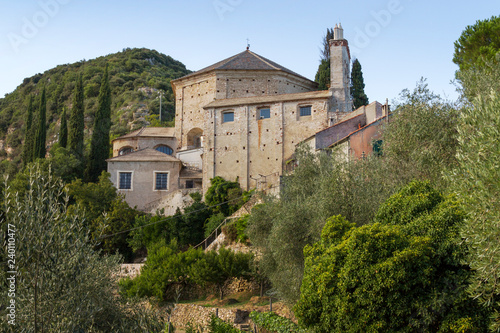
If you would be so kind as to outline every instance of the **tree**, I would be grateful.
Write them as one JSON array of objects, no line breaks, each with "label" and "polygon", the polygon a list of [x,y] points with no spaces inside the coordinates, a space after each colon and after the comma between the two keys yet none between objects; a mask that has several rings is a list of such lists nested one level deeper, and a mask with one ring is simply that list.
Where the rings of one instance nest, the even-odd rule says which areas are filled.
[{"label": "tree", "polygon": [[44,86],[40,98],[40,103],[38,113],[38,117],[37,126],[34,143],[34,159],[41,158],[45,158],[46,152],[46,91]]},{"label": "tree", "polygon": [[466,292],[471,274],[470,268],[463,263],[468,251],[460,236],[460,228],[463,223],[464,215],[457,201],[451,197],[445,198],[426,182],[412,182],[380,207],[373,224],[357,227],[340,216],[334,216],[329,219],[322,231],[321,240],[312,246],[305,246],[306,265],[300,299],[294,309],[300,323],[317,332],[486,332],[488,314],[477,301],[469,297]]},{"label": "tree", "polygon": [[209,206],[216,206],[211,209],[215,213],[221,212],[226,216],[230,215],[236,211],[242,203],[238,199],[243,194],[238,181],[225,181],[222,177],[218,176],[210,180],[211,185],[205,194],[205,203]]},{"label": "tree", "polygon": [[67,144],[68,136],[67,119],[66,112],[66,108],[64,108],[62,113],[61,116],[60,128],[59,135],[59,143],[60,147],[66,148]]},{"label": "tree", "polygon": [[200,285],[213,284],[217,287],[221,301],[223,298],[223,288],[225,283],[229,278],[244,277],[248,277],[250,272],[250,263],[253,257],[253,253],[236,253],[228,249],[222,248],[217,252],[215,251],[208,251],[202,258],[191,265],[189,273],[194,282]]},{"label": "tree", "polygon": [[458,144],[456,127],[458,119],[458,112],[455,105],[445,101],[430,91],[426,82],[423,78],[412,92],[406,89],[400,94],[401,100],[395,109],[389,123],[385,129],[382,137],[385,162],[389,171],[384,177],[388,179],[395,177],[399,178],[398,184],[406,184],[414,179],[425,180],[430,180],[437,188],[442,189],[448,186],[447,179],[443,178],[443,170],[450,169],[456,165],[456,151]]},{"label": "tree", "polygon": [[[15,327],[6,323],[5,306],[1,311],[0,327],[3,332],[75,332],[79,331],[106,332],[136,332],[147,331],[160,332],[162,327],[157,317],[133,305],[129,308],[122,306],[115,294],[115,275],[118,271],[120,258],[116,256],[104,256],[93,250],[93,243],[90,239],[85,221],[78,212],[71,214],[67,211],[68,199],[61,181],[49,173],[42,172],[37,165],[29,169],[28,188],[23,194],[13,194],[8,189],[3,209],[6,213],[0,224],[1,239],[7,239],[8,229],[15,239],[16,291],[15,298],[16,310]],[[2,286],[0,292],[3,299],[8,299],[5,282],[8,276],[7,269],[1,269]],[[7,254],[7,247],[3,246],[1,252],[2,260]]]},{"label": "tree", "polygon": [[109,156],[109,134],[111,126],[111,91],[109,83],[108,66],[107,64],[101,81],[101,85],[98,100],[98,108],[94,120],[94,124],[91,142],[89,158],[87,167],[85,171],[85,177],[87,182],[94,182],[98,180],[99,176],[102,172],[107,170],[107,164],[106,160]]},{"label": "tree", "polygon": [[351,95],[353,102],[354,108],[356,109],[360,107],[368,104],[368,98],[364,91],[365,84],[364,83],[362,69],[361,65],[358,59],[355,59],[352,66],[351,79]]},{"label": "tree", "polygon": [[23,164],[26,165],[32,161],[33,161],[34,150],[33,143],[34,136],[33,115],[34,112],[33,107],[33,97],[34,96],[30,95],[28,105],[26,125],[25,132],[25,138],[23,148],[23,154],[22,156]]},{"label": "tree", "polygon": [[[303,249],[305,245],[310,245],[319,240],[322,229],[328,217],[338,214],[346,216],[358,225],[362,225],[371,222],[377,208],[399,185],[399,179],[394,171],[386,169],[383,159],[372,157],[359,161],[348,161],[340,151],[313,153],[305,147],[300,147],[296,152],[296,166],[293,173],[283,177],[280,198],[264,197],[264,204],[254,207],[249,217],[247,231],[250,240],[262,253],[259,267],[271,283],[278,296],[292,304],[299,300],[304,264]],[[389,174],[390,178],[383,178]]]},{"label": "tree", "polygon": [[68,144],[70,152],[76,156],[80,161],[83,161],[84,155],[84,99],[83,86],[82,75],[80,74],[77,79],[73,95],[73,104],[71,114],[69,119],[68,136]]},{"label": "tree", "polygon": [[315,82],[318,82],[318,90],[325,90],[329,88],[330,84],[330,46],[329,41],[334,38],[334,34],[333,29],[328,28],[324,37],[321,50],[320,63],[318,70],[315,77]]},{"label": "tree", "polygon": [[485,90],[474,98],[471,105],[462,110],[457,126],[459,147],[457,153],[458,165],[451,175],[451,182],[456,194],[461,200],[467,213],[466,223],[463,229],[463,234],[471,249],[468,261],[475,272],[469,291],[473,297],[478,299],[487,307],[494,310],[494,318],[491,325],[491,330],[497,333],[500,329],[500,268],[498,264],[500,260],[500,250],[498,243],[500,236],[500,204],[498,199],[500,195],[500,134],[498,130],[500,126],[500,96],[493,88],[494,84],[498,86],[498,76],[489,76],[491,90]]},{"label": "tree", "polygon": [[454,44],[455,50],[453,58],[453,62],[459,66],[460,71],[471,69],[477,69],[485,66],[486,61],[494,61],[498,62],[500,59],[497,58],[500,50],[500,17],[493,16],[489,19],[479,20],[472,26],[467,26],[459,38]]}]

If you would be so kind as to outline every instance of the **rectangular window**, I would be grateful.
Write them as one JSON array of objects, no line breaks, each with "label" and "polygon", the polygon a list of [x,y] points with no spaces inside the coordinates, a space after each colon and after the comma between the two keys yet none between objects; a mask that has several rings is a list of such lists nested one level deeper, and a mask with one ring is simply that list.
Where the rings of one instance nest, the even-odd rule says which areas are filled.
[{"label": "rectangular window", "polygon": [[259,109],[259,119],[263,119],[270,118],[270,108],[261,108],[263,109]]},{"label": "rectangular window", "polygon": [[311,114],[311,106],[301,106],[300,109],[300,116],[310,116]]},{"label": "rectangular window", "polygon": [[132,173],[130,172],[120,172],[119,175],[119,189],[131,189],[132,187]]},{"label": "rectangular window", "polygon": [[155,190],[167,190],[168,188],[168,173],[155,173],[156,178],[155,183]]},{"label": "rectangular window", "polygon": [[194,181],[192,180],[186,180],[186,188],[194,188]]},{"label": "rectangular window", "polygon": [[234,120],[234,112],[224,112],[223,115],[223,123],[229,122],[233,122]]}]

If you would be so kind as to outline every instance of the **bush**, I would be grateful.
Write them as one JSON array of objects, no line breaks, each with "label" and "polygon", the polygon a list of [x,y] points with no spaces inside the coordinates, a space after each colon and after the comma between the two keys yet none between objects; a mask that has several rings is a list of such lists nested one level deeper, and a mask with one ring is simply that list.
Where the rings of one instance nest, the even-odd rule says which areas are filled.
[{"label": "bush", "polygon": [[272,312],[265,312],[263,313],[254,311],[250,313],[250,317],[255,324],[259,327],[263,328],[272,332],[281,333],[306,333],[307,331],[301,328],[292,321],[290,319],[282,317]]},{"label": "bush", "polygon": [[223,213],[216,213],[218,214],[211,215],[207,220],[204,227],[205,231],[204,235],[207,237],[220,225],[222,224],[222,223],[225,219],[226,218]]},{"label": "bush", "polygon": [[212,314],[211,319],[209,325],[209,332],[212,333],[236,333],[243,332],[232,325],[230,323],[226,322]]},{"label": "bush", "polygon": [[319,332],[486,332],[488,313],[479,305],[478,301],[468,297],[466,292],[472,273],[469,267],[463,263],[468,251],[459,234],[465,215],[453,198],[444,198],[426,183],[413,182],[382,204],[373,224],[357,227],[339,215],[329,218],[318,243],[304,248],[305,262],[305,271],[301,289],[301,297],[294,310],[300,324]]},{"label": "bush", "polygon": [[246,215],[239,218],[234,221],[229,223],[222,227],[222,232],[225,234],[227,242],[230,243],[237,241],[244,244],[248,241],[248,237],[246,233],[247,224],[249,215]]}]

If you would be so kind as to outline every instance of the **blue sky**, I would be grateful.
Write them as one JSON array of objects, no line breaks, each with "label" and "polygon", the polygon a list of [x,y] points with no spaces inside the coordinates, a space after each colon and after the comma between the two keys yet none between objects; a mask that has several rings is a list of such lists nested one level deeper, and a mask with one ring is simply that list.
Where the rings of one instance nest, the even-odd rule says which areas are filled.
[{"label": "blue sky", "polygon": [[352,56],[358,58],[362,66],[366,86],[365,91],[371,101],[392,101],[405,88],[413,89],[421,77],[427,78],[430,89],[449,99],[457,99],[455,87],[450,83],[458,66],[452,63],[454,43],[466,26],[500,13],[500,1],[488,1],[366,0],[352,1],[322,0],[297,1],[293,0],[120,0],[24,0],[14,1],[0,0],[0,96],[13,91],[25,78],[45,71],[58,65],[118,52],[127,47],[144,47],[154,49],[182,62],[191,70],[198,70],[244,50],[249,38],[251,50],[313,80],[319,63],[319,49],[326,29],[341,21],[344,31],[344,37],[349,40]]}]

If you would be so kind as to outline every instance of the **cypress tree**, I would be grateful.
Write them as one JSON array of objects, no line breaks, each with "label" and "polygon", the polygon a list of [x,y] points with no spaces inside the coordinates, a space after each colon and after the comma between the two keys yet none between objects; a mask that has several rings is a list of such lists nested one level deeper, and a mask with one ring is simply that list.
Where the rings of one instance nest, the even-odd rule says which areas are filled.
[{"label": "cypress tree", "polygon": [[356,109],[369,103],[368,98],[364,91],[364,87],[365,87],[361,65],[358,59],[355,59],[352,66],[351,79],[351,95],[353,102],[354,108]]},{"label": "cypress tree", "polygon": [[81,74],[78,77],[75,87],[73,97],[73,104],[69,120],[68,133],[68,145],[70,152],[76,156],[83,163],[84,153],[84,101],[83,82]]},{"label": "cypress tree", "polygon": [[64,108],[61,117],[60,129],[59,134],[59,145],[62,147],[66,148],[67,144],[68,136],[68,132],[66,116],[66,108]]},{"label": "cypress tree", "polygon": [[41,158],[45,158],[46,150],[46,92],[44,85],[40,99],[40,104],[38,112],[38,121],[34,143],[33,159]]},{"label": "cypress tree", "polygon": [[34,137],[33,133],[34,129],[33,122],[33,112],[34,114],[33,105],[33,97],[34,96],[30,95],[27,113],[27,119],[25,133],[25,138],[23,148],[22,159],[24,166],[33,161],[33,141]]},{"label": "cypress tree", "polygon": [[109,83],[108,70],[108,65],[106,65],[103,77],[102,77],[100,90],[98,98],[98,108],[94,120],[94,125],[91,140],[90,152],[87,167],[85,171],[85,180],[88,182],[97,182],[101,173],[107,169],[107,165],[106,160],[109,156],[109,135],[111,124],[111,91]]},{"label": "cypress tree", "polygon": [[334,39],[334,33],[333,29],[328,29],[327,27],[327,31],[323,39],[323,43],[321,51],[320,64],[317,72],[315,78],[315,82],[318,82],[318,90],[325,90],[329,88],[330,84],[330,47],[329,40]]}]

